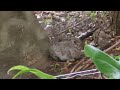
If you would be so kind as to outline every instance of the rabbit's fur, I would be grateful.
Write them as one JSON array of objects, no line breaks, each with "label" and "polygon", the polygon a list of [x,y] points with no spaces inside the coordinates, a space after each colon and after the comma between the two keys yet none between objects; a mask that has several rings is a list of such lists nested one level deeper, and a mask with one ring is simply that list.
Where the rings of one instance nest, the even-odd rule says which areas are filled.
[{"label": "rabbit's fur", "polygon": [[55,42],[50,48],[50,56],[54,58],[55,60],[64,61],[72,61],[80,58],[82,55],[83,44],[81,40],[77,38],[70,38],[72,39],[64,40],[59,42]]}]

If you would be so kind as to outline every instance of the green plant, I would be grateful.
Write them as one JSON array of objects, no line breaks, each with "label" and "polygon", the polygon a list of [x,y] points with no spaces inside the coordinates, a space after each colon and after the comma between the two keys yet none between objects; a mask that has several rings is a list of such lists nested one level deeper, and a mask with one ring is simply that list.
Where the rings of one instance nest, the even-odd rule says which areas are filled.
[{"label": "green plant", "polygon": [[86,44],[84,48],[84,52],[87,57],[91,57],[90,58],[96,66],[96,67],[98,70],[109,78],[116,79],[120,79],[120,61],[115,60],[114,58],[102,51],[98,49],[93,46],[89,45]]},{"label": "green plant", "polygon": [[12,67],[8,70],[8,75],[10,71],[15,70],[21,70],[11,79],[14,79],[20,75],[24,73],[30,72],[31,73],[42,79],[56,79],[54,76],[44,73],[36,69],[31,69],[27,67],[20,65]]}]

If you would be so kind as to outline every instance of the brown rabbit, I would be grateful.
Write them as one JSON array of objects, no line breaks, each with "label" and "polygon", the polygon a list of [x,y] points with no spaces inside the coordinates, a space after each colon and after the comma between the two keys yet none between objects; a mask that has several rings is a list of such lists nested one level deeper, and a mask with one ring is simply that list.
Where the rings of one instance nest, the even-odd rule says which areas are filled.
[{"label": "brown rabbit", "polygon": [[78,59],[82,56],[82,52],[81,52],[83,48],[83,46],[82,41],[81,41],[77,38],[71,38],[71,39],[60,41],[62,42],[55,42],[50,48],[50,56],[54,58],[55,60],[64,61],[72,61]]}]

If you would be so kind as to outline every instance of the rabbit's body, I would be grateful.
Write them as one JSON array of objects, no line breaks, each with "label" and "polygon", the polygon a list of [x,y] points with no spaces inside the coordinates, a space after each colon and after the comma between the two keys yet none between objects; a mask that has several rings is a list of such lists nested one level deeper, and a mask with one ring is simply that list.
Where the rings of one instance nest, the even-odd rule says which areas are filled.
[{"label": "rabbit's body", "polygon": [[56,60],[63,61],[72,61],[78,59],[82,56],[82,52],[81,52],[83,48],[82,40],[81,42],[80,40],[76,38],[73,38],[69,40],[64,40],[60,42],[56,42],[52,45],[50,49],[50,53],[51,57],[52,57]]}]

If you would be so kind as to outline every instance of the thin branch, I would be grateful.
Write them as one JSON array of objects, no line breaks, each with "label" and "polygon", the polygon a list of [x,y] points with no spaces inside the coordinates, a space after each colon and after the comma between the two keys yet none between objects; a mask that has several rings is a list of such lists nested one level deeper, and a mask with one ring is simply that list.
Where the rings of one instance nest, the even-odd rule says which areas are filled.
[{"label": "thin branch", "polygon": [[77,68],[84,60],[84,58],[78,62],[72,69],[70,72],[72,72],[70,73],[74,72],[75,68]]},{"label": "thin branch", "polygon": [[120,44],[120,39],[119,41],[110,47],[105,50],[104,51],[104,52],[108,52],[109,51],[115,47]]}]

